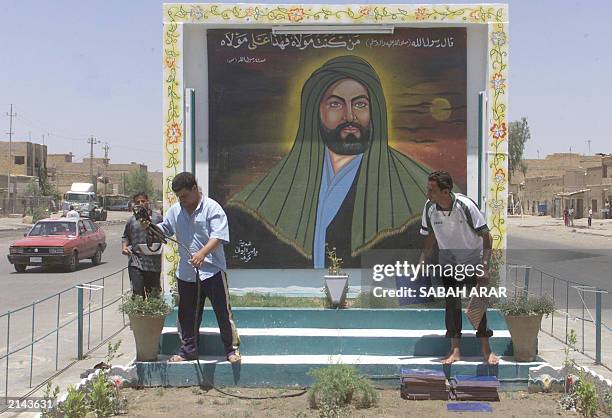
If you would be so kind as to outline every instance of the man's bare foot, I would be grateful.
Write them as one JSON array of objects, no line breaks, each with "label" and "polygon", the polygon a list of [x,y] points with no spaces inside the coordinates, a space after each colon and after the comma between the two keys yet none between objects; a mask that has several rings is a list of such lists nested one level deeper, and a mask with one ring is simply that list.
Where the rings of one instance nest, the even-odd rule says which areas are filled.
[{"label": "man's bare foot", "polygon": [[168,360],[168,362],[183,362],[188,360],[179,355],[172,355]]},{"label": "man's bare foot", "polygon": [[451,364],[457,361],[461,360],[460,352],[457,350],[452,350],[447,356],[441,359],[441,363],[444,364]]},{"label": "man's bare foot", "polygon": [[496,365],[499,363],[499,359],[496,355],[495,353],[491,352],[484,354],[484,362],[490,365]]}]

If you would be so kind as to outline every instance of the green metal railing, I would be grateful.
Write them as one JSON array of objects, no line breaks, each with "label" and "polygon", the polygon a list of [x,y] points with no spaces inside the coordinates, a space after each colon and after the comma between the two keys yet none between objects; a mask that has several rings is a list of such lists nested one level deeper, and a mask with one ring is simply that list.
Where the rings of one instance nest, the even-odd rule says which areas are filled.
[{"label": "green metal railing", "polygon": [[[566,345],[570,345],[569,341],[570,321],[579,322],[580,331],[577,336],[581,340],[573,348],[603,367],[612,371],[612,359],[602,359],[602,336],[606,338],[608,346],[612,341],[612,328],[603,322],[602,314],[604,306],[608,309],[612,309],[610,293],[604,289],[565,279],[531,266],[508,264],[507,269],[507,279],[511,281],[509,287],[514,293],[518,291],[533,295],[548,296],[553,300],[556,310],[547,320],[542,322],[541,331]],[[591,332],[594,331],[594,341],[589,340],[586,334],[586,326],[592,327]],[[555,316],[562,318],[561,330],[555,326]],[[586,347],[590,342],[593,354]]]},{"label": "green metal railing", "polygon": [[[0,316],[0,332],[2,323],[6,323],[6,349],[4,354],[0,356],[0,364],[4,363],[4,398],[29,395],[47,382],[54,374],[79,360],[84,359],[88,353],[94,350],[126,327],[126,316],[119,312],[117,305],[109,315],[108,308],[117,304],[129,288],[129,281],[126,289],[127,267],[97,279],[74,286],[27,305],[8,311]],[[29,351],[29,368],[27,384],[11,385],[10,380],[12,358],[25,351]],[[44,345],[45,354],[44,358],[49,358],[49,348],[54,354],[54,366],[48,367],[39,366],[35,370],[35,351],[43,349]],[[24,332],[24,319],[16,316],[27,314],[28,309],[32,312],[28,332]],[[44,304],[55,304],[53,308],[43,311],[39,308]],[[68,332],[67,328],[76,323],[76,332]],[[99,329],[99,338],[91,333],[96,329],[96,323]],[[37,336],[37,326],[46,329]],[[66,306],[70,311],[73,306],[77,307],[74,312],[66,312]],[[54,312],[53,319],[49,314],[50,310]],[[34,382],[35,377],[43,382]],[[54,336],[54,343],[48,340]],[[46,314],[42,319],[39,314]]]}]

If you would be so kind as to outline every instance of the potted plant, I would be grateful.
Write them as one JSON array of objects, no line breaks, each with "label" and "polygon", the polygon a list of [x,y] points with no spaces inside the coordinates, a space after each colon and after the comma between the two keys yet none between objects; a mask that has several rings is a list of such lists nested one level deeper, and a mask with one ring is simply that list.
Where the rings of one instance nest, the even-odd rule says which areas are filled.
[{"label": "potted plant", "polygon": [[510,332],[513,345],[514,359],[518,362],[529,362],[535,360],[537,352],[537,339],[540,328],[543,315],[547,316],[554,312],[554,304],[552,300],[545,296],[537,297],[529,296],[523,293],[518,293],[513,296],[498,301],[498,307],[504,316]]},{"label": "potted plant", "polygon": [[163,297],[158,291],[154,293],[150,293],[143,298],[142,296],[129,294],[124,297],[119,310],[129,316],[130,322],[130,326],[134,334],[137,354],[136,361],[157,361],[157,357],[159,353],[159,341],[166,317],[171,311],[173,307]]},{"label": "potted plant", "polygon": [[326,244],[326,250],[329,261],[328,274],[324,275],[325,291],[330,305],[335,308],[344,307],[348,290],[348,274],[341,271],[342,262],[342,258],[337,257],[336,250],[335,248],[329,249]]}]

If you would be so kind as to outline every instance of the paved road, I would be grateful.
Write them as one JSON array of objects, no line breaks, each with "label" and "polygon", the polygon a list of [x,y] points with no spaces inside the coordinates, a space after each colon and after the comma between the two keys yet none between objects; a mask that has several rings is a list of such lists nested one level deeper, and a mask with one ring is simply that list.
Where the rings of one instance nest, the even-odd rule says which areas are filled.
[{"label": "paved road", "polygon": [[572,233],[569,229],[545,231],[528,228],[513,228],[511,223],[508,236],[508,260],[512,263],[531,265],[552,275],[587,285],[595,286],[612,292],[612,244],[612,238]]},{"label": "paved road", "polygon": [[102,227],[106,233],[107,247],[103,255],[103,264],[94,267],[89,260],[82,260],[77,271],[70,273],[66,273],[59,268],[47,269],[40,267],[30,267],[22,274],[16,273],[6,257],[9,251],[9,246],[11,242],[22,237],[23,232],[15,232],[8,236],[0,238],[0,287],[2,291],[0,295],[0,313],[16,308],[78,284],[92,280],[117,271],[125,267],[127,260],[121,253],[121,236],[123,232],[123,225],[111,225]]}]

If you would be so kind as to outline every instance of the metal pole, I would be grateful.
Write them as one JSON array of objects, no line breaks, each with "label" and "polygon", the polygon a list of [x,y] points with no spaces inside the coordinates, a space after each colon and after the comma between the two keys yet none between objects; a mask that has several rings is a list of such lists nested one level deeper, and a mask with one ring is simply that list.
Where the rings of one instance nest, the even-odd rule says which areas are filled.
[{"label": "metal pole", "polygon": [[524,292],[527,294],[529,290],[529,286],[530,276],[531,267],[530,266],[526,266],[528,267],[525,267],[524,281]]},{"label": "metal pole", "polygon": [[7,327],[6,350],[6,362],[5,385],[5,403],[7,403],[8,399],[8,390],[9,368],[9,359],[10,345],[10,323],[11,311],[9,310],[7,314]]},{"label": "metal pole", "polygon": [[[556,280],[553,276],[553,278],[552,295],[553,305],[555,301],[555,286]],[[553,312],[551,316],[551,335],[555,336],[554,335],[554,316],[555,312]]]},{"label": "metal pole", "polygon": [[36,303],[34,302],[32,305],[32,319],[31,340],[31,344],[30,371],[30,375],[29,386],[31,389],[32,385],[33,363],[33,351],[34,345],[35,323],[35,307]]},{"label": "metal pole", "polygon": [[566,308],[565,327],[565,342],[567,345],[568,339],[568,331],[569,311],[569,282],[570,281],[566,282]]},{"label": "metal pole", "polygon": [[583,300],[582,302],[582,315],[581,319],[582,325],[582,351],[581,351],[584,355],[585,343],[585,304]]},{"label": "metal pole", "polygon": [[57,313],[56,324],[56,351],[55,362],[56,372],[58,369],[58,360],[59,340],[59,333],[60,329],[59,325],[60,319],[61,294],[60,292],[58,295]]},{"label": "metal pole", "polygon": [[[121,272],[121,297],[123,297],[124,291],[124,274],[125,270],[124,268]],[[122,314],[123,325],[125,325],[125,314],[123,311]]]},{"label": "metal pole", "polygon": [[102,292],[102,297],[101,295],[102,300],[101,305],[101,342],[104,338],[103,337],[104,333],[103,333],[104,313],[104,292],[105,288],[104,287],[105,283],[105,279],[103,276],[102,281],[102,286],[103,286],[101,290]]},{"label": "metal pole", "polygon": [[77,341],[77,359],[82,361],[83,357],[83,297],[83,288],[77,286],[77,326],[78,330]]},{"label": "metal pole", "polygon": [[92,291],[90,287],[89,289],[88,308],[88,329],[87,342],[87,346],[88,350],[90,349],[90,345],[91,325],[91,299]]},{"label": "metal pole", "polygon": [[600,289],[596,293],[596,316],[595,320],[596,330],[596,359],[595,364],[601,364],[601,331],[602,309],[602,297]]}]

